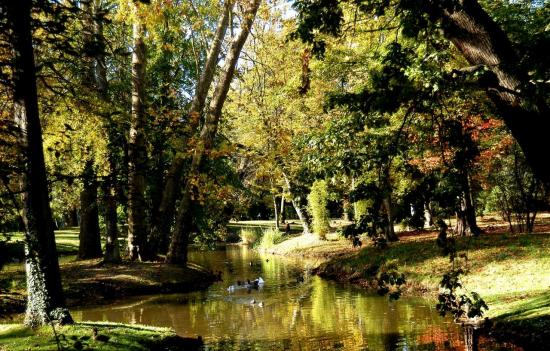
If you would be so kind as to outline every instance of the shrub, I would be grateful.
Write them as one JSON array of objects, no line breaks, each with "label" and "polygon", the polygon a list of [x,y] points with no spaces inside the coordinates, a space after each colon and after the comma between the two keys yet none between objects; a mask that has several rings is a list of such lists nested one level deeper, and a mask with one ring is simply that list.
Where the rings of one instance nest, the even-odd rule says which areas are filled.
[{"label": "shrub", "polygon": [[370,201],[368,200],[359,200],[354,203],[353,209],[354,207],[354,218],[357,223],[361,218],[363,216],[367,214],[368,209],[370,205]]},{"label": "shrub", "polygon": [[260,237],[261,236],[259,230],[256,228],[244,228],[240,230],[240,238],[243,244],[253,245]]},{"label": "shrub", "polygon": [[308,205],[312,218],[313,231],[322,239],[324,239],[330,228],[329,223],[329,212],[327,208],[328,200],[328,186],[326,180],[318,180],[313,183],[309,196],[308,194]]},{"label": "shrub", "polygon": [[266,249],[270,248],[279,243],[282,241],[283,237],[282,233],[278,230],[274,228],[269,228],[271,229],[265,229],[263,232],[262,237],[260,243],[260,247],[264,249]]}]

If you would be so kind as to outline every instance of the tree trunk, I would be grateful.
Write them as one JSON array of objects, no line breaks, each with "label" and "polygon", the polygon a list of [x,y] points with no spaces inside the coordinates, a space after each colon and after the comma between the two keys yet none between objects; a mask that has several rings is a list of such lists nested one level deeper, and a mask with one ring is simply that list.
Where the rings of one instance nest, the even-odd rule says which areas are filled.
[{"label": "tree trunk", "polygon": [[274,209],[274,216],[275,226],[278,231],[280,227],[279,218],[278,205],[276,196],[273,194],[272,193],[272,197]]},{"label": "tree trunk", "polygon": [[65,303],[62,288],[49,197],[42,141],[42,134],[39,114],[31,24],[31,8],[32,4],[30,0],[4,2],[8,27],[11,28],[10,42],[14,55],[13,60],[12,73],[14,108],[14,115],[16,123],[20,129],[20,146],[24,161],[24,171],[19,181],[22,187],[23,219],[25,230],[25,248],[28,298],[25,319],[25,324],[35,327],[46,324],[53,318],[63,323],[72,323],[72,319],[68,311],[64,309]]},{"label": "tree trunk", "polygon": [[204,155],[211,150],[217,130],[222,110],[223,105],[226,99],[240,53],[249,33],[261,1],[259,0],[250,0],[246,9],[243,17],[239,34],[233,40],[225,61],[220,80],[215,89],[208,113],[197,144],[186,180],[182,197],[176,216],[176,224],[172,234],[169,248],[167,256],[167,262],[172,263],[181,263],[185,264],[187,261],[187,245],[190,232],[190,225],[192,222],[190,211],[192,202],[193,184],[199,175],[200,166]]},{"label": "tree trunk", "polygon": [[80,208],[81,218],[79,240],[79,246],[78,259],[85,259],[96,258],[102,256],[101,246],[100,231],[98,218],[97,193],[97,189],[98,185],[96,180],[96,176],[94,171],[92,161],[87,161],[83,177],[83,189],[80,195],[80,199],[81,209]]},{"label": "tree trunk", "polygon": [[280,222],[281,224],[285,224],[286,222],[286,217],[285,202],[285,198],[283,193],[281,197],[280,208],[280,218],[281,216]]},{"label": "tree trunk", "polygon": [[[102,189],[103,195],[102,199],[104,210],[104,218],[106,230],[106,240],[104,256],[104,262],[115,263],[121,261],[118,237],[117,202],[117,178],[118,170],[116,156],[116,140],[117,136],[115,131],[116,127],[110,116],[104,121],[108,139],[107,155],[109,167],[109,173],[105,178],[102,185]],[[106,62],[104,54],[102,53],[95,57],[95,76],[96,88],[100,98],[104,103],[108,104],[109,100],[108,95],[108,88]],[[95,35],[101,46],[105,46],[103,31],[103,24],[101,20],[97,19],[94,21]],[[99,2],[96,1],[94,10],[97,17],[99,10]]]},{"label": "tree trunk", "polygon": [[473,236],[477,236],[482,233],[481,229],[477,226],[476,212],[472,196],[469,178],[466,171],[464,176],[465,180],[464,193],[465,216],[467,220],[467,224],[470,231]]},{"label": "tree trunk", "polygon": [[70,208],[67,214],[67,219],[66,217],[67,222],[66,222],[68,227],[75,227],[79,226],[78,213],[78,211],[76,207],[71,207],[73,208]]},{"label": "tree trunk", "polygon": [[547,167],[547,135],[550,128],[550,116],[548,106],[543,96],[537,96],[535,89],[529,89],[530,85],[528,75],[518,66],[519,60],[515,51],[510,41],[502,30],[484,10],[476,0],[462,0],[460,8],[455,12],[444,11],[442,27],[445,35],[457,48],[471,65],[483,65],[493,72],[495,77],[494,82],[486,83],[487,93],[497,108],[500,115],[521,147],[535,175],[546,185],[550,185],[550,167]]},{"label": "tree trunk", "polygon": [[[101,257],[101,245],[99,223],[99,216],[97,202],[97,191],[98,185],[92,159],[86,161],[82,175],[83,185],[83,189],[80,195],[80,211],[81,219],[80,226],[78,259],[85,259]],[[94,36],[94,30],[93,9],[91,0],[86,0],[81,3],[82,8],[83,40],[85,49],[93,46]],[[82,85],[93,91],[95,85],[95,79],[94,58],[86,54],[83,58],[85,73],[83,79]]]},{"label": "tree trunk", "polygon": [[426,227],[426,223],[429,228],[431,228],[433,225],[433,218],[432,211],[430,203],[430,201],[426,201],[424,204],[424,214],[425,222],[424,227]]},{"label": "tree trunk", "polygon": [[302,198],[298,197],[292,199],[292,204],[299,219],[302,224],[303,229],[303,233],[308,235],[312,235],[313,233],[310,225],[311,221],[307,214],[306,210],[301,206],[301,199]]},{"label": "tree trunk", "polygon": [[390,242],[394,241],[398,241],[398,238],[396,234],[394,229],[393,210],[392,204],[391,195],[387,195],[387,196],[383,198],[382,203],[385,210],[385,212],[387,219],[387,226],[385,230],[386,238],[387,241]]},{"label": "tree trunk", "polygon": [[307,215],[307,213],[301,206],[301,197],[295,197],[292,193],[292,187],[289,179],[285,173],[283,173],[283,177],[284,177],[287,188],[287,190],[291,195],[292,200],[291,201],[293,207],[299,219],[302,224],[304,234],[311,235],[312,233],[310,225],[310,219]]},{"label": "tree trunk", "polygon": [[128,156],[129,160],[128,189],[128,236],[127,240],[128,256],[130,260],[141,259],[141,250],[143,250],[146,242],[146,213],[145,192],[146,150],[144,130],[145,126],[145,112],[144,108],[145,98],[145,80],[146,50],[144,41],[145,33],[145,25],[141,22],[139,10],[139,6],[136,2],[135,6],[136,14],[133,25],[133,35],[134,45],[132,57],[132,114],[129,141],[129,151]]},{"label": "tree trunk", "polygon": [[[167,174],[161,199],[160,204],[157,210],[157,215],[153,219],[151,229],[148,240],[148,258],[155,257],[159,249],[165,248],[170,229],[174,219],[176,201],[181,191],[181,180],[185,163],[185,155],[176,154]],[[223,41],[229,22],[230,14],[234,5],[234,1],[227,1],[224,7],[224,11],[218,23],[213,42],[208,54],[206,63],[198,82],[195,94],[189,113],[190,124],[189,129],[192,133],[198,127],[209,89],[212,83]]]}]

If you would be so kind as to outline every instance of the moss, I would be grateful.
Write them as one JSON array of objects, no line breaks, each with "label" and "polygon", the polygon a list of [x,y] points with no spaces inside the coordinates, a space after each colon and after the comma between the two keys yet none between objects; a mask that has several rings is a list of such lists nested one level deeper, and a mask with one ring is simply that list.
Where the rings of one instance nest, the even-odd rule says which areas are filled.
[{"label": "moss", "polygon": [[[55,328],[60,342],[64,350],[92,349],[98,351],[133,350],[137,351],[142,350],[163,349],[169,345],[173,345],[177,337],[171,329],[159,328],[137,325],[127,325],[101,322],[97,323],[85,322],[72,325]],[[0,349],[8,351],[31,350],[36,351],[57,350],[56,340],[51,326],[42,327],[34,330],[21,325],[0,325]],[[94,329],[98,331],[94,338]]]}]

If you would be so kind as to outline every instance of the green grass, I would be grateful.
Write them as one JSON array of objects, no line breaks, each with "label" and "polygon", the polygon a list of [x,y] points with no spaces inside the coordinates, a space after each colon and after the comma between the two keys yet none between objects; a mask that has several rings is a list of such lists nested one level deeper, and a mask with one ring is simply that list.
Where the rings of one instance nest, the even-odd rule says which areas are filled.
[{"label": "green grass", "polygon": [[[59,255],[73,255],[78,252],[79,242],[79,227],[72,227],[55,231],[57,250]],[[24,237],[22,232],[15,232],[10,234],[10,240],[8,244],[8,250],[7,254],[11,257],[19,259],[22,259],[24,255],[23,246]]]},{"label": "green grass", "polygon": [[[490,307],[486,315],[505,328],[523,329],[525,333],[536,338],[550,330],[550,234],[492,234],[474,238],[458,238],[458,247],[467,254],[468,259],[465,265],[468,274],[462,279],[465,290],[478,292]],[[351,277],[362,277],[369,278],[369,269],[389,261],[394,261],[406,277],[408,289],[414,292],[427,292],[429,297],[435,297],[442,274],[450,268],[449,258],[442,256],[435,242],[435,237],[432,235],[419,238],[409,237],[391,245],[386,249],[377,249],[370,245],[358,252],[341,258],[335,258],[321,265],[321,271],[337,279],[347,279]]]},{"label": "green grass", "polygon": [[272,247],[283,240],[283,235],[279,230],[272,228],[268,229],[264,229],[260,240],[259,247],[262,249],[268,249]]},{"label": "green grass", "polygon": [[[100,351],[131,350],[149,350],[175,337],[175,333],[171,329],[134,325],[127,325],[102,322],[96,323],[84,322],[68,326],[56,327],[56,331],[64,350],[71,350],[84,349]],[[13,351],[22,351],[31,350],[35,351],[58,350],[51,325],[33,330],[19,324],[9,324],[0,326],[0,350]],[[96,341],[93,337],[93,327],[97,329],[98,334],[106,338],[99,337]],[[109,339],[102,341],[98,339]]]},{"label": "green grass", "polygon": [[257,240],[261,237],[261,232],[260,228],[256,228],[253,227],[249,228],[242,228],[239,235],[242,243],[246,244],[251,245],[255,244]]}]

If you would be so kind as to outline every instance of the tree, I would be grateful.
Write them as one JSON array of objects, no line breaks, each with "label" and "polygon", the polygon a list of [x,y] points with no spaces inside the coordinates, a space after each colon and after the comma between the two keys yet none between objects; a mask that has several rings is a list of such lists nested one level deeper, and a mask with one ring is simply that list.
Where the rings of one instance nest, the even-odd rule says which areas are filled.
[{"label": "tree", "polygon": [[[94,168],[93,160],[86,161],[82,176],[83,186],[80,196],[80,224],[79,247],[78,258],[83,259],[102,257],[99,222],[99,217],[97,193],[98,185]],[[83,31],[83,43],[85,48],[91,48],[94,44],[94,11],[91,0],[82,1]],[[94,60],[89,53],[84,59],[84,72],[82,85],[91,91],[94,90],[95,77]]]},{"label": "tree", "polygon": [[192,221],[192,217],[189,215],[193,200],[193,185],[198,176],[203,157],[212,149],[222,112],[223,105],[226,99],[240,53],[243,46],[249,34],[257,12],[261,2],[260,0],[251,0],[247,2],[243,15],[240,31],[233,40],[229,49],[219,81],[214,91],[209,110],[202,128],[185,181],[182,198],[178,207],[176,217],[175,227],[172,233],[167,258],[167,263],[180,263],[185,264],[187,261],[187,250],[188,242]]},{"label": "tree", "polygon": [[145,247],[147,237],[145,191],[145,176],[147,157],[145,134],[146,117],[145,112],[145,78],[146,58],[145,33],[146,29],[142,19],[142,6],[136,2],[134,7],[133,30],[132,77],[132,117],[129,137],[128,141],[129,145],[128,158],[129,162],[128,185],[128,237],[127,242],[129,259],[134,260],[140,258],[141,252]]},{"label": "tree", "polygon": [[43,150],[41,126],[39,116],[31,21],[32,1],[26,0],[17,3],[9,2],[3,4],[10,34],[10,42],[14,54],[12,69],[14,115],[16,122],[20,129],[20,145],[24,158],[25,168],[20,180],[23,193],[23,216],[25,227],[25,244],[28,298],[25,320],[26,325],[39,326],[56,319],[64,323],[71,323],[72,319],[68,311],[64,309],[65,303],[62,288],[53,227]]},{"label": "tree", "polygon": [[[182,153],[177,153],[166,175],[163,189],[157,211],[156,217],[153,221],[149,235],[148,244],[149,257],[151,258],[155,256],[164,237],[168,236],[174,217],[176,202],[178,195],[181,191],[181,180],[186,159]],[[199,125],[200,117],[203,112],[209,89],[213,81],[224,38],[229,24],[229,20],[235,3],[231,0],[224,3],[223,10],[218,22],[211,46],[208,53],[205,64],[196,87],[196,90],[188,113],[191,122],[188,128],[192,134]]]},{"label": "tree", "polygon": [[[478,86],[486,91],[501,117],[517,140],[534,172],[546,184],[550,184],[550,172],[546,164],[544,152],[546,132],[550,126],[548,103],[545,97],[545,89],[533,81],[529,76],[527,66],[521,65],[516,48],[521,45],[514,45],[504,31],[476,0],[460,0],[444,2],[433,1],[400,2],[395,4],[367,0],[357,3],[359,10],[368,14],[383,15],[388,12],[393,13],[400,18],[402,32],[409,37],[428,37],[441,28],[446,38],[452,42],[471,66],[458,72],[484,72],[478,75]],[[318,53],[324,49],[324,41],[316,37],[315,31],[333,35],[340,35],[343,22],[343,12],[339,2],[334,0],[320,0],[316,1],[297,1],[295,5],[299,12],[299,24],[295,35],[312,44]],[[532,11],[532,16],[547,15],[546,5],[542,5],[541,11]],[[537,67],[537,74],[545,75],[548,66]],[[533,55],[535,52],[522,52],[526,55]],[[532,38],[522,38],[527,41]]]}]

